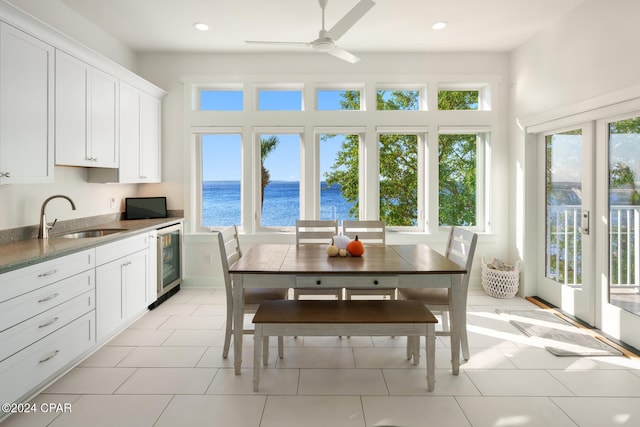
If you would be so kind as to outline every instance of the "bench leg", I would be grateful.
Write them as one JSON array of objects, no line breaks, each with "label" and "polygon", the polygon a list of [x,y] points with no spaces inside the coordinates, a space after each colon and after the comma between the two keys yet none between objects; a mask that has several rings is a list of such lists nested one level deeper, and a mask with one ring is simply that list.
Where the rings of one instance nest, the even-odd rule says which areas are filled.
[{"label": "bench leg", "polygon": [[427,324],[426,345],[426,355],[427,375],[427,379],[428,391],[433,391],[435,387],[435,324]]},{"label": "bench leg", "polygon": [[262,341],[263,348],[263,352],[262,357],[264,366],[268,366],[269,352],[269,337],[267,336],[263,336]]},{"label": "bench leg", "polygon": [[262,346],[263,342],[262,331],[262,326],[256,323],[254,333],[254,349],[253,372],[253,391],[257,392],[259,387],[260,373],[260,361],[262,353]]}]

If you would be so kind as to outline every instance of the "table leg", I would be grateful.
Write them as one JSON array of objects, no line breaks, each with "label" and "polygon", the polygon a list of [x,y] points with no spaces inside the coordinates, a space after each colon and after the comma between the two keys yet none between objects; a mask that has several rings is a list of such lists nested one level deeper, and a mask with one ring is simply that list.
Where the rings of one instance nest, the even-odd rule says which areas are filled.
[{"label": "table leg", "polygon": [[242,357],[243,325],[244,321],[243,292],[242,275],[234,275],[233,280],[233,327],[234,349],[234,362],[235,374],[238,375],[241,373]]},{"label": "table leg", "polygon": [[263,341],[262,332],[262,324],[256,324],[254,334],[254,346],[253,379],[253,391],[257,392],[259,388],[260,372],[260,363],[262,348]]},{"label": "table leg", "polygon": [[451,286],[449,296],[449,302],[451,318],[451,353],[452,371],[453,375],[459,375],[460,358],[461,336],[463,330],[463,326],[466,322],[466,307],[464,303],[465,299],[460,275],[452,275],[451,280]]}]

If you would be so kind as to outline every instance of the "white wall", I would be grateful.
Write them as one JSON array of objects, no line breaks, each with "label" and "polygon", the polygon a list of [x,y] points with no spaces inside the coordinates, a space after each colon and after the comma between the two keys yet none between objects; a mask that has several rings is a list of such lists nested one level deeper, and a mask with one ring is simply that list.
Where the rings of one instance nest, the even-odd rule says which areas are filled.
[{"label": "white wall", "polygon": [[[493,157],[491,167],[493,177],[491,185],[492,236],[482,236],[477,252],[479,260],[482,254],[509,259],[507,251],[508,237],[508,168],[507,116],[508,94],[508,54],[361,54],[362,61],[356,64],[349,64],[326,55],[297,53],[293,54],[141,54],[138,59],[139,74],[167,91],[163,104],[163,191],[177,204],[179,199],[188,214],[190,200],[188,180],[191,174],[188,154],[190,141],[185,124],[185,98],[181,79],[186,76],[208,76],[215,82],[215,76],[233,76],[241,81],[244,76],[263,76],[298,76],[302,75],[325,76],[351,76],[351,82],[365,81],[367,75],[423,75],[443,81],[466,77],[475,82],[479,76],[497,77],[500,82],[494,90],[494,112],[499,118],[492,130]],[[185,235],[185,268],[186,282],[200,285],[221,284],[215,281],[219,268],[214,235]],[[243,236],[242,242],[244,249],[256,241],[293,241],[293,235],[261,235]],[[428,242],[441,250],[444,246],[444,237],[438,236],[415,235],[398,238]],[[472,282],[473,286],[480,286],[480,263],[476,262]],[[215,261],[212,265],[207,261],[211,256]]]},{"label": "white wall", "polygon": [[569,114],[576,114],[587,105],[596,106],[601,98],[615,92],[618,98],[623,97],[625,92],[632,96],[637,92],[636,88],[640,83],[640,33],[637,28],[640,15],[640,3],[636,0],[618,0],[614,1],[586,0],[583,4],[554,24],[519,47],[511,53],[511,112],[509,122],[511,133],[510,183],[511,205],[511,239],[509,251],[524,260],[526,295],[536,295],[534,269],[526,267],[535,265],[536,217],[540,210],[536,203],[535,173],[536,163],[535,152],[532,148],[536,138],[526,134],[516,122],[533,123],[560,118]]},{"label": "white wall", "polygon": [[136,71],[137,58],[135,52],[113,37],[59,0],[2,0],[17,7],[32,16],[81,43],[126,68],[134,72]]}]

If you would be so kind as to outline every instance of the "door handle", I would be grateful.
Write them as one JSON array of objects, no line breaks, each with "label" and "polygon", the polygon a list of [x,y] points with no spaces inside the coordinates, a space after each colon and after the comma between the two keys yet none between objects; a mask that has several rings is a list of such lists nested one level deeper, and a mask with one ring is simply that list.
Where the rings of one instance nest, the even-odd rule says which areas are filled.
[{"label": "door handle", "polygon": [[590,212],[587,210],[582,210],[581,231],[583,235],[589,235],[590,229]]}]

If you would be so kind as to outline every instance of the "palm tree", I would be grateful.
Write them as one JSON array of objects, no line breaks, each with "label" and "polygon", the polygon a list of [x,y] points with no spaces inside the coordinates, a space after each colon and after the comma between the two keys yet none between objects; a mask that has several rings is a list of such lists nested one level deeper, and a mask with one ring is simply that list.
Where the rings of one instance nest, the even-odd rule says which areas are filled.
[{"label": "palm tree", "polygon": [[264,198],[265,188],[270,182],[270,175],[269,170],[265,168],[264,163],[266,158],[276,147],[279,142],[278,136],[271,136],[267,138],[261,138],[261,202],[261,206],[265,205],[264,204]]}]

